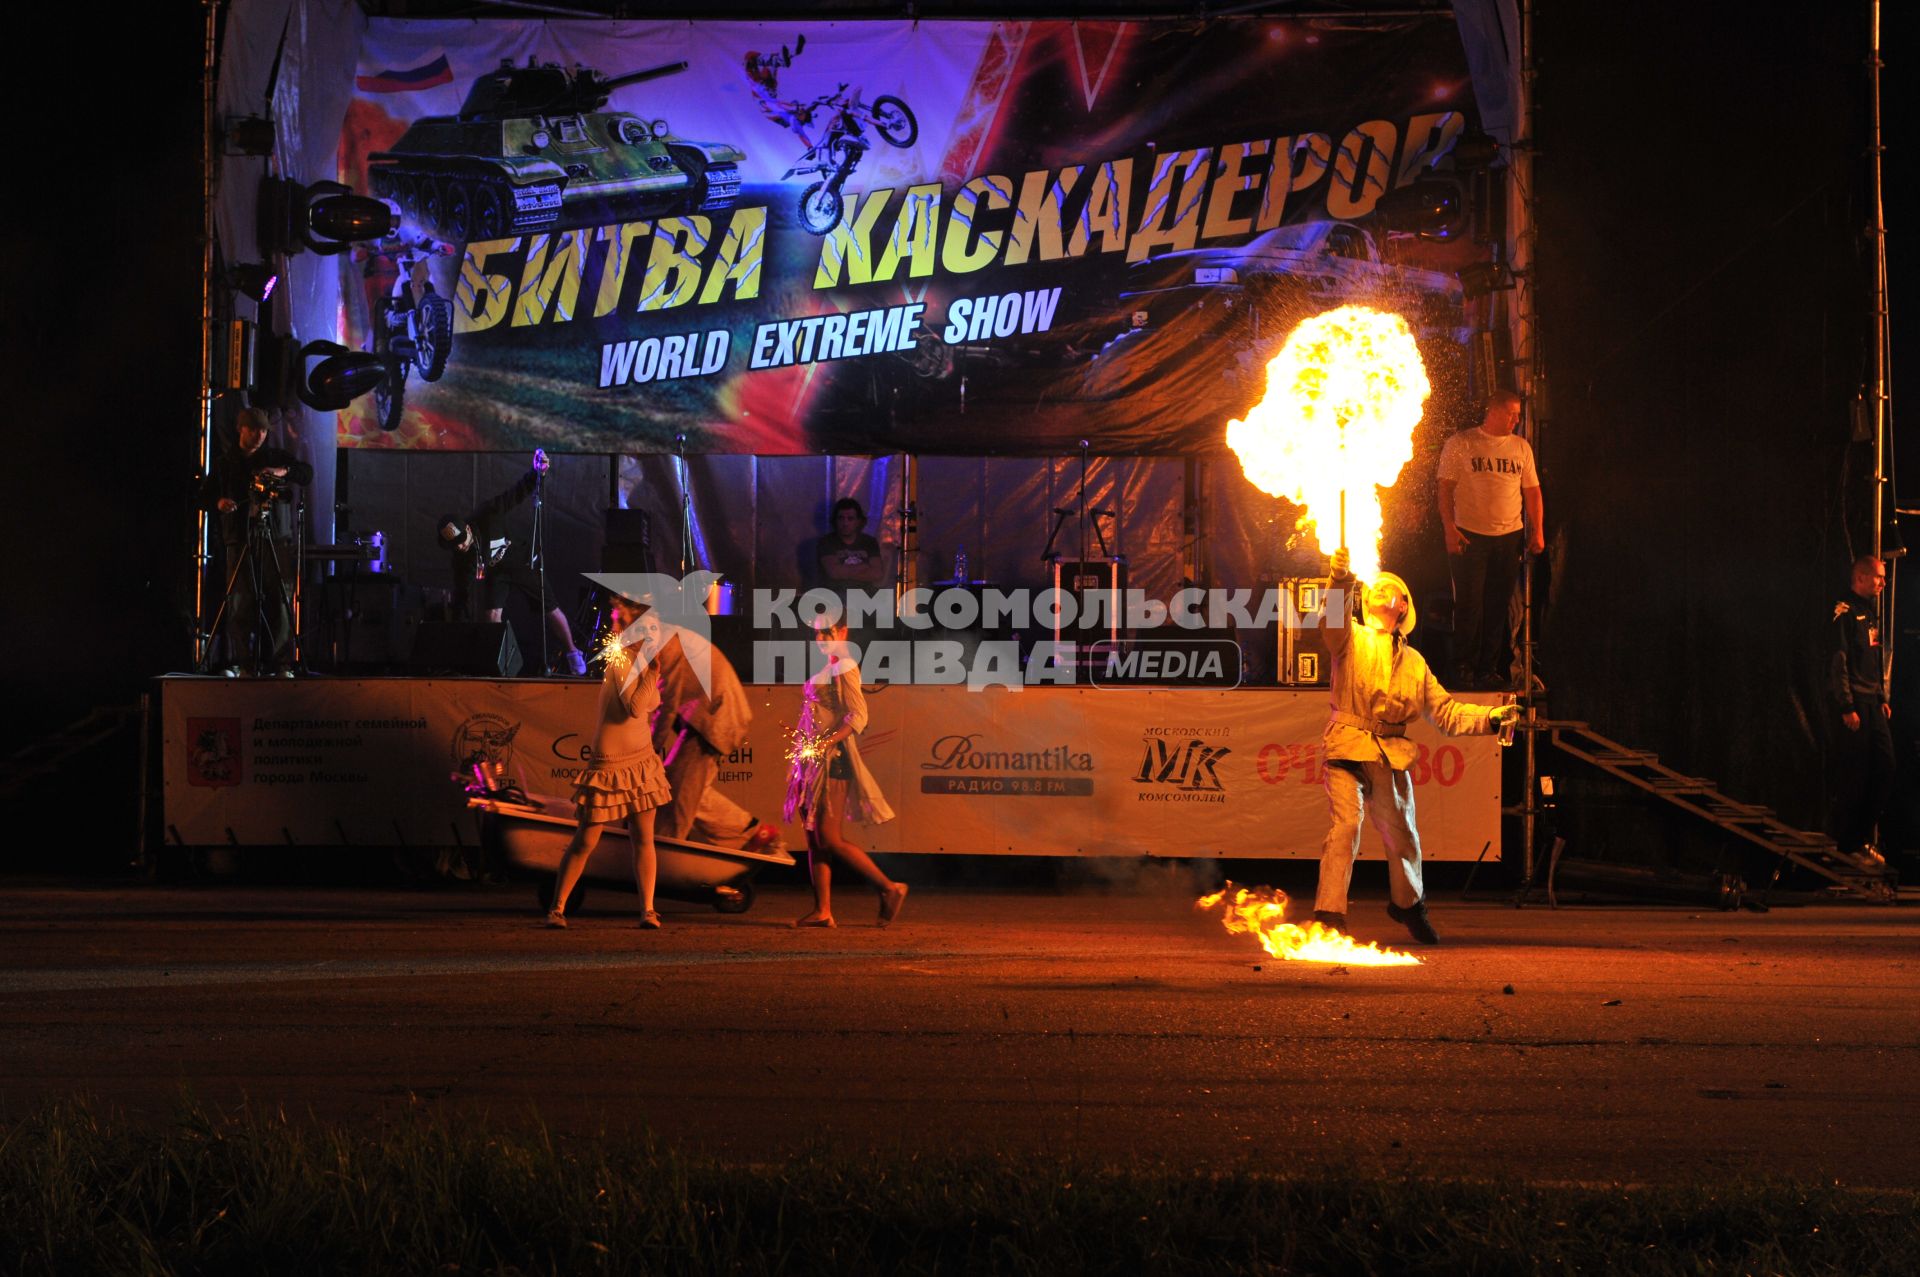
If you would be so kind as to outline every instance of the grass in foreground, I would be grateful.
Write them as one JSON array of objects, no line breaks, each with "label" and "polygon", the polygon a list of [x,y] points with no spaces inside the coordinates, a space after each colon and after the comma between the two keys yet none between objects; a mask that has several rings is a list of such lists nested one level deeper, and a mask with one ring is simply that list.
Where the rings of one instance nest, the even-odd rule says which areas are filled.
[{"label": "grass in foreground", "polygon": [[424,1117],[373,1130],[214,1114],[188,1105],[165,1130],[119,1125],[82,1104],[63,1104],[0,1126],[0,1269],[14,1273],[492,1273],[1130,1272],[1455,1274],[1460,1273],[1908,1273],[1920,1248],[1920,1195],[1759,1183],[1709,1189],[1567,1189],[1314,1173],[1296,1177],[1091,1167],[1048,1158],[875,1161],[819,1155],[776,1166],[739,1167],[682,1155],[644,1138],[555,1139],[543,1133],[495,1134]]}]

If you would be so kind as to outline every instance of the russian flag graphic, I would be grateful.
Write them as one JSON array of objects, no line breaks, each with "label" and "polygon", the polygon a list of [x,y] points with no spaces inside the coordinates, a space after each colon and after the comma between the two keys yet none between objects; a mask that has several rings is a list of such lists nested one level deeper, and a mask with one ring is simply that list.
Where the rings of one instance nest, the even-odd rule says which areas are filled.
[{"label": "russian flag graphic", "polygon": [[402,70],[383,70],[373,75],[360,75],[356,77],[356,86],[362,92],[385,93],[415,91],[451,82],[452,74],[447,56],[443,53],[431,61],[415,68]]}]

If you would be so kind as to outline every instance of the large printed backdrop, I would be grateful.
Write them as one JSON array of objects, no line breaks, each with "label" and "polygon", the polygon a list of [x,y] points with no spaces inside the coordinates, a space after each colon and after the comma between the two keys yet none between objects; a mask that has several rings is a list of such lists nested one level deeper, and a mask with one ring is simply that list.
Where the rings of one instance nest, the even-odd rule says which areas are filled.
[{"label": "large printed backdrop", "polygon": [[601,451],[1069,453],[1085,438],[1103,452],[1186,452],[1219,446],[1223,424],[1262,393],[1264,365],[1297,318],[1334,304],[1365,301],[1405,313],[1419,336],[1440,396],[1454,392],[1470,317],[1456,274],[1485,250],[1385,232],[1374,209],[1384,191],[1450,167],[1453,142],[1475,121],[1470,79],[1455,23],[1442,15],[1378,24],[1235,19],[1194,25],[1104,23],[369,23],[340,147],[341,180],[404,205],[400,235],[348,261],[348,339],[389,349],[424,290],[452,302],[451,349],[410,366],[402,410],[383,427],[371,396],[339,415],[343,445]]},{"label": "large printed backdrop", "polygon": [[[856,831],[857,841],[881,851],[986,854],[1317,857],[1327,826],[1320,743],[1326,720],[1325,690],[1115,690],[1060,688],[971,693],[964,688],[897,685],[873,690],[861,751],[898,815],[894,822]],[[171,838],[192,845],[456,845],[473,841],[474,825],[454,776],[480,757],[498,763],[529,791],[565,798],[588,754],[598,692],[594,682],[389,679],[283,683],[182,678],[163,682],[165,821]],[[1475,859],[1499,833],[1501,750],[1492,736],[1445,738],[1421,720],[1411,730],[1421,752],[1413,768],[1424,852],[1432,859]],[[757,685],[749,689],[754,716],[750,741],[720,768],[721,786],[760,818],[778,823],[785,790],[786,727],[798,719],[802,688]],[[1368,828],[1363,846],[1377,854],[1378,836]]]}]

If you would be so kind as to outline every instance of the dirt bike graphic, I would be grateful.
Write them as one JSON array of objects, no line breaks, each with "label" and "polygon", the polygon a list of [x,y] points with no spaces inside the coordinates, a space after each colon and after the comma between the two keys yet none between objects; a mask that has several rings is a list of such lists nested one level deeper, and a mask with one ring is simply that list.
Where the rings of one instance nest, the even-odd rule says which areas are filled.
[{"label": "dirt bike graphic", "polygon": [[429,382],[438,381],[444,372],[453,341],[453,307],[451,301],[437,293],[427,273],[428,257],[453,253],[451,247],[424,237],[414,240],[399,238],[382,242],[370,256],[366,276],[378,284],[391,276],[392,284],[373,299],[369,351],[382,357],[388,374],[372,395],[376,421],[382,431],[397,430],[402,417],[406,380],[413,371]]},{"label": "dirt bike graphic", "polygon": [[841,82],[834,93],[821,96],[795,112],[802,121],[825,119],[826,131],[783,176],[783,180],[809,172],[823,175],[799,196],[799,215],[804,228],[817,235],[826,235],[840,223],[844,204],[841,189],[872,144],[869,131],[896,148],[912,147],[918,136],[917,120],[905,101],[890,95],[877,96],[870,106],[861,102],[859,89],[849,94],[847,84]]}]

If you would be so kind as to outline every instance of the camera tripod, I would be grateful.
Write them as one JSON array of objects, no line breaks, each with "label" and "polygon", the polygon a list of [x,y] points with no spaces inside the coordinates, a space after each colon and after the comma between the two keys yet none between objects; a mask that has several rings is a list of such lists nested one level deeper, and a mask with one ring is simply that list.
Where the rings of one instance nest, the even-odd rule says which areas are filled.
[{"label": "camera tripod", "polygon": [[[250,502],[246,537],[228,570],[221,602],[202,633],[202,653],[196,672],[212,673],[214,648],[243,581],[247,582],[254,613],[251,626],[254,667],[259,672],[279,663],[284,650],[287,669],[302,667],[304,658],[300,633],[300,617],[303,582],[300,509],[294,503],[292,569],[290,575],[271,524],[276,502],[287,499],[284,494],[269,493]],[[229,636],[227,660],[231,666],[245,666],[248,653]],[[285,639],[279,637],[276,622],[284,615],[287,629]]]}]

